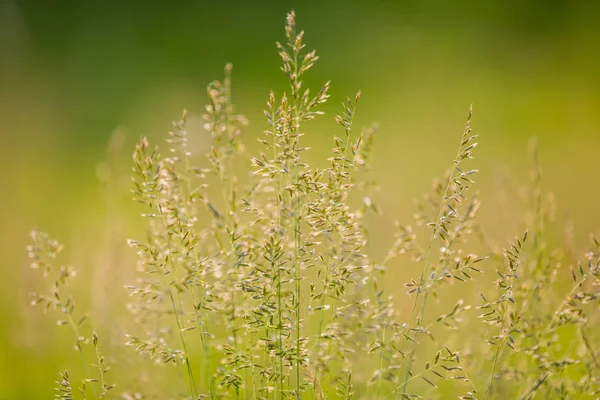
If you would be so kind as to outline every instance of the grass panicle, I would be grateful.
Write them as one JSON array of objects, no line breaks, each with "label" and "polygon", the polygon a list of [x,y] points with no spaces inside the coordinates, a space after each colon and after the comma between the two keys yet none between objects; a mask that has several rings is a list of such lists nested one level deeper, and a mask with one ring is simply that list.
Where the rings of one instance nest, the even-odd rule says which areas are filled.
[{"label": "grass panicle", "polygon": [[[78,273],[73,267],[67,266],[56,267],[56,263],[63,248],[61,244],[44,232],[35,229],[31,231],[32,244],[27,247],[31,268],[41,271],[44,279],[51,284],[48,293],[30,292],[31,305],[43,307],[45,312],[52,310],[59,314],[56,324],[61,327],[70,327],[74,342],[74,348],[80,355],[82,376],[81,385],[75,388],[83,399],[97,399],[106,398],[115,385],[107,382],[108,367],[98,345],[98,333],[90,332],[88,312],[76,311],[76,303],[68,288]],[[73,399],[73,389],[68,371],[65,370],[57,384],[55,397],[61,399]],[[93,346],[93,352],[97,363],[88,362],[91,352],[89,348],[90,341]],[[92,367],[97,370],[97,374],[92,373]]]},{"label": "grass panicle", "polygon": [[[372,255],[379,239],[369,235],[370,219],[382,212],[376,202],[378,186],[371,177],[376,127],[359,128],[355,117],[363,100],[360,91],[344,100],[339,113],[330,121],[334,142],[324,165],[309,163],[303,136],[316,134],[312,120],[323,115],[323,106],[330,98],[330,81],[315,89],[306,87],[305,80],[319,57],[306,49],[304,32],[297,29],[293,10],[285,20],[285,39],[277,46],[287,90],[267,94],[260,147],[251,153],[242,141],[247,120],[234,109],[231,65],[226,66],[223,80],[209,83],[202,119],[210,144],[201,155],[190,141],[187,110],[175,121],[164,146],[154,146],[146,137],[139,140],[132,156],[132,193],[140,208],[143,232],[127,242],[136,254],[135,276],[125,286],[131,298],[126,307],[131,316],[123,325],[126,349],[105,358],[98,335],[88,323],[94,316],[77,308],[70,288],[78,282],[73,267],[56,267],[63,245],[35,229],[28,252],[32,267],[40,271],[50,289],[32,293],[32,303],[59,315],[57,325],[69,327],[83,363],[58,377],[56,399],[142,399],[149,398],[281,400],[286,399],[402,399],[443,398],[478,399],[597,398],[600,393],[599,360],[600,243],[593,235],[589,247],[579,251],[571,232],[565,242],[556,231],[555,199],[545,191],[536,145],[532,142],[530,179],[523,191],[527,210],[522,221],[506,227],[521,233],[512,240],[490,237],[478,211],[486,207],[475,190],[473,157],[478,141],[472,129],[472,108],[449,170],[416,205],[413,222],[398,223],[390,251]],[[107,359],[117,364],[120,357],[144,371],[143,387],[117,394]],[[397,290],[399,270],[414,277],[405,283],[406,295]],[[128,376],[115,374],[115,381]]]}]

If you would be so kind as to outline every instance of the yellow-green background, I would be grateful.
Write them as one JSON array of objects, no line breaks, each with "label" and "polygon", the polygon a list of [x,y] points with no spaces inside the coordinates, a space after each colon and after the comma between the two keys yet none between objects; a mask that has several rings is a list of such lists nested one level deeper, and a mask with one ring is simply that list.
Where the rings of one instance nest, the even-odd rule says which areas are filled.
[{"label": "yellow-green background", "polygon": [[[56,374],[77,360],[52,318],[28,307],[28,294],[39,284],[36,273],[28,269],[25,251],[30,227],[37,226],[51,233],[67,245],[63,262],[75,265],[82,271],[78,295],[106,327],[126,314],[113,300],[124,298],[123,282],[134,268],[132,255],[121,240],[140,231],[137,207],[128,201],[128,165],[135,140],[145,134],[158,144],[185,106],[192,120],[202,113],[206,83],[221,76],[224,63],[233,62],[234,102],[251,121],[244,140],[253,151],[255,140],[265,126],[261,111],[271,87],[280,93],[285,84],[274,43],[283,39],[284,14],[294,7],[309,47],[317,49],[321,58],[306,81],[314,89],[330,78],[332,100],[325,108],[327,115],[305,126],[312,161],[323,165],[333,134],[341,134],[332,119],[343,97],[363,89],[356,122],[359,127],[379,122],[373,173],[383,188],[375,197],[385,214],[372,222],[372,250],[378,254],[392,243],[393,220],[410,221],[413,199],[430,188],[432,178],[443,173],[455,153],[470,103],[474,103],[474,128],[481,136],[477,151],[478,185],[483,201],[482,218],[501,241],[522,228],[520,187],[527,181],[529,137],[538,137],[546,188],[556,193],[558,204],[557,233],[570,223],[575,227],[578,245],[584,246],[588,234],[600,228],[600,3],[592,1],[519,0],[499,1],[311,1],[307,2],[213,1],[27,1],[3,0],[0,4],[0,268],[0,399],[49,398]],[[403,298],[402,282],[412,273],[392,270],[388,288]],[[207,143],[201,129],[193,129],[197,150]],[[119,333],[111,332],[110,342],[122,341]]]}]

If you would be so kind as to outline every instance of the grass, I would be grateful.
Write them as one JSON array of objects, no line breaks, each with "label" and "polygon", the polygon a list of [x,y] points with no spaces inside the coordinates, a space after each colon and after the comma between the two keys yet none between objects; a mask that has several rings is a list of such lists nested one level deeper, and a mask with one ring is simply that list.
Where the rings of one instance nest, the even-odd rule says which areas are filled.
[{"label": "grass", "polygon": [[[277,45],[290,90],[280,95],[271,93],[265,106],[266,127],[260,154],[250,155],[240,139],[247,120],[234,112],[231,96],[231,66],[226,66],[224,80],[208,85],[205,127],[212,137],[211,149],[200,163],[188,144],[186,111],[168,135],[166,156],[143,137],[133,153],[133,193],[144,208],[145,237],[127,241],[137,254],[137,278],[128,285],[132,322],[119,354],[140,364],[155,363],[181,372],[172,392],[166,393],[147,380],[141,392],[115,386],[121,377],[111,374],[87,312],[78,309],[69,290],[76,275],[74,269],[56,264],[63,246],[43,232],[34,229],[28,250],[32,267],[41,270],[51,286],[46,293],[32,295],[32,303],[59,313],[58,325],[70,327],[82,365],[71,367],[84,378],[73,381],[68,371],[58,377],[56,397],[61,399],[140,398],[331,399],[412,399],[437,397],[471,399],[595,398],[599,395],[597,333],[600,274],[600,244],[592,235],[590,245],[580,252],[553,238],[554,203],[544,193],[534,142],[527,198],[529,202],[528,227],[510,243],[497,247],[476,218],[480,203],[472,189],[477,171],[472,165],[478,139],[471,129],[472,109],[450,169],[417,206],[413,224],[398,224],[396,242],[387,254],[368,254],[367,220],[380,209],[371,201],[372,181],[368,178],[376,128],[357,129],[353,124],[361,96],[360,91],[347,99],[335,121],[340,125],[326,169],[306,164],[302,142],[307,122],[323,114],[319,107],[329,99],[329,81],[312,94],[302,82],[318,58],[314,51],[305,51],[304,32],[297,31],[294,12],[287,15],[284,42]],[[405,284],[411,309],[408,315],[400,311],[393,296],[383,289],[386,270],[401,264],[410,268],[416,278]],[[458,292],[462,296],[451,305],[445,300]]]}]

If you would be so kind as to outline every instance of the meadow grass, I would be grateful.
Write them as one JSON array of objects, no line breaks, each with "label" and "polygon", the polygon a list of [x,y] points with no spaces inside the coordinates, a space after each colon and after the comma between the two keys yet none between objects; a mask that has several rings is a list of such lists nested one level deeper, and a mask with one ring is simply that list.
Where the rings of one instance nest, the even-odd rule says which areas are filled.
[{"label": "meadow grass", "polygon": [[[266,127],[259,154],[249,154],[240,137],[247,121],[235,112],[231,100],[231,66],[226,66],[224,79],[208,85],[204,123],[213,140],[204,161],[199,163],[188,143],[187,112],[172,126],[164,155],[144,137],[133,153],[133,193],[144,208],[145,236],[127,241],[137,254],[136,280],[129,284],[131,323],[119,356],[156,364],[182,372],[171,393],[160,392],[149,379],[141,391],[115,385],[121,376],[111,374],[87,312],[78,309],[69,290],[76,275],[73,268],[60,266],[61,244],[44,233],[34,229],[28,251],[32,267],[41,270],[51,286],[45,293],[32,293],[32,303],[59,314],[58,325],[69,327],[82,364],[70,368],[85,378],[73,380],[67,370],[58,376],[56,397],[62,399],[228,398],[243,399],[392,399],[449,398],[474,399],[597,398],[600,393],[598,377],[599,312],[600,244],[596,238],[581,252],[553,239],[554,203],[543,191],[541,170],[533,141],[528,201],[528,226],[509,243],[495,247],[476,217],[481,203],[472,189],[477,171],[472,165],[478,137],[471,129],[472,109],[447,173],[418,204],[412,223],[398,224],[395,242],[387,254],[367,254],[367,219],[380,211],[371,198],[373,182],[368,178],[376,127],[357,129],[353,123],[362,93],[349,96],[342,106],[327,169],[307,164],[302,143],[306,122],[323,114],[319,107],[329,99],[329,81],[315,91],[304,88],[303,80],[318,58],[314,51],[305,51],[304,33],[297,30],[294,12],[289,13],[285,25],[285,41],[277,44],[289,90],[283,94],[270,93],[265,109]],[[415,278],[405,284],[410,313],[400,312],[392,294],[382,289],[386,271],[400,264],[411,270]],[[450,293],[461,297],[449,304]]]}]

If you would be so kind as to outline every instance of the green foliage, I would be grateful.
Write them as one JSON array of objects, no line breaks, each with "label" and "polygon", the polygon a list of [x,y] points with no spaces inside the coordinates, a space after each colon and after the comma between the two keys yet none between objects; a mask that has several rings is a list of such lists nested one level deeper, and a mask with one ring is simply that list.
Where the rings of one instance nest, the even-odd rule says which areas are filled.
[{"label": "green foliage", "polygon": [[[357,134],[353,123],[361,92],[346,100],[336,121],[343,129],[334,139],[329,168],[315,168],[303,160],[304,123],[322,114],[318,107],[328,100],[329,81],[314,94],[303,88],[303,78],[318,58],[315,52],[305,52],[304,33],[296,30],[294,12],[287,15],[285,44],[277,44],[290,89],[286,94],[270,93],[265,112],[267,125],[260,154],[249,156],[240,138],[246,119],[234,113],[231,97],[231,66],[226,66],[224,81],[210,83],[204,122],[213,140],[202,167],[198,167],[189,145],[186,111],[167,137],[167,157],[142,138],[133,153],[134,198],[145,207],[146,235],[128,243],[138,254],[137,278],[129,287],[133,320],[123,353],[140,352],[139,364],[151,362],[183,370],[186,382],[179,393],[162,394],[161,398],[314,399],[336,398],[411,399],[455,396],[463,399],[506,398],[596,398],[600,392],[597,331],[600,276],[600,245],[596,239],[570,271],[564,267],[571,262],[563,247],[549,241],[553,208],[542,193],[540,167],[534,159],[530,189],[531,219],[526,231],[500,251],[491,246],[476,217],[481,202],[470,191],[476,171],[469,166],[477,143],[471,127],[471,109],[451,168],[417,207],[414,224],[399,225],[395,244],[380,263],[367,253],[366,218],[379,211],[368,195],[373,185],[367,178],[375,129],[370,127]],[[50,294],[33,294],[33,302],[64,315],[57,324],[71,326],[86,376],[79,393],[81,398],[149,398],[156,394],[150,385],[145,393],[118,393],[106,382],[108,369],[96,333],[81,332],[87,314],[75,317],[75,302],[63,292],[75,274],[73,269],[52,265],[63,246],[36,230],[29,251],[33,267],[40,269],[52,284]],[[385,272],[408,254],[416,278],[405,284],[412,307],[406,314],[382,287]],[[75,399],[67,371],[59,377],[57,398]],[[86,357],[90,340],[94,348],[96,363],[89,364]],[[457,291],[464,295],[451,306],[444,299]],[[563,295],[563,280],[572,276],[573,287]],[[86,371],[91,364],[97,371],[95,378]],[[469,293],[479,294],[469,302]]]}]

